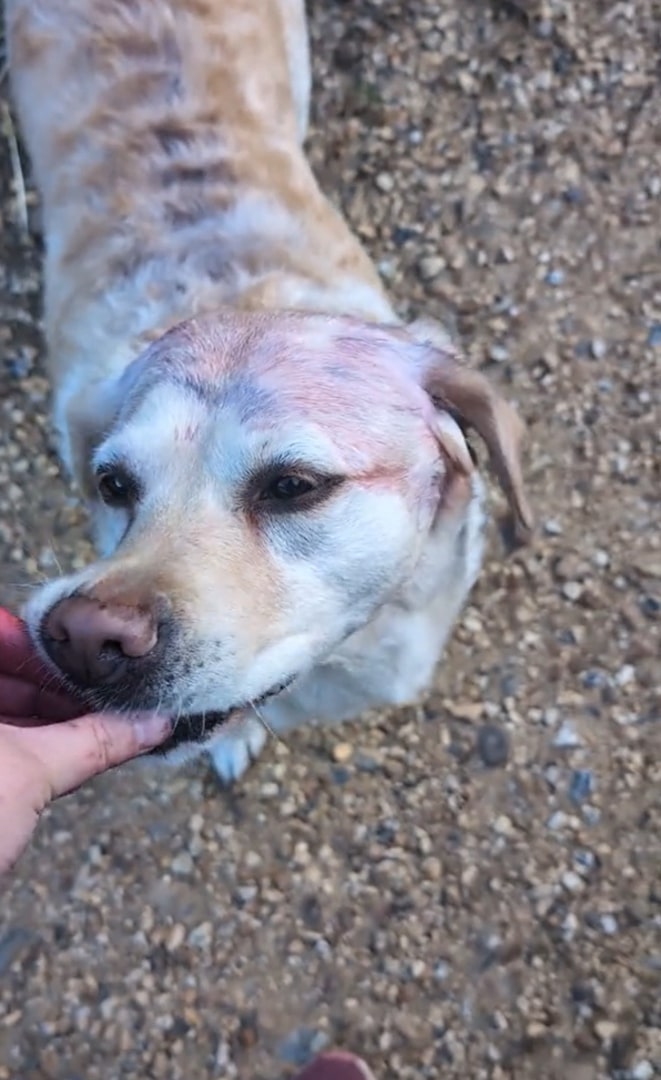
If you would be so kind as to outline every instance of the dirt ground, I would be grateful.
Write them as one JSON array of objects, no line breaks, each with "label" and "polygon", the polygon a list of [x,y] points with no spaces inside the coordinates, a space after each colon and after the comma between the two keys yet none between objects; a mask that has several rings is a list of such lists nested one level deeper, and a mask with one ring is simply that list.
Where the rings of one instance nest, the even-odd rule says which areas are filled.
[{"label": "dirt ground", "polygon": [[[0,914],[0,1079],[105,1080],[129,1078],[282,1080],[319,1047],[338,1043],[362,1052],[383,1079],[648,1080],[661,1075],[661,827],[659,371],[661,356],[661,5],[655,0],[462,0],[314,0],[310,7],[317,87],[310,151],[320,178],[364,239],[403,310],[447,319],[476,363],[509,389],[531,426],[526,472],[540,525],[534,546],[505,559],[495,527],[486,570],[440,667],[436,689],[420,707],[325,731],[311,730],[271,746],[234,793],[222,793],[202,764],[178,773],[133,765],[55,807],[7,886]],[[84,516],[60,479],[50,440],[38,316],[40,255],[35,200],[28,192],[26,233],[11,160],[11,129],[3,112],[0,283],[0,599],[17,604],[24,584],[88,557]]]}]

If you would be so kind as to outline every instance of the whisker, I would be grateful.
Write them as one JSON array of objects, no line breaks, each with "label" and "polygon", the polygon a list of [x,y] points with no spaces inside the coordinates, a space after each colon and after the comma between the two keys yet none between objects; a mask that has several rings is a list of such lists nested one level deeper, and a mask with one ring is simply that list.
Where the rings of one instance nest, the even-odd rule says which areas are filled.
[{"label": "whisker", "polygon": [[176,715],[175,715],[173,724],[172,733],[174,734],[180,722],[183,717],[182,704],[181,699],[177,705]]},{"label": "whisker", "polygon": [[51,555],[55,564],[59,577],[65,576],[59,559],[55,549],[54,543],[51,541],[49,549]]},{"label": "whisker", "polygon": [[17,664],[15,671],[15,675],[20,675],[26,666],[34,660],[33,654],[29,654],[31,655],[26,656],[24,660]]},{"label": "whisker", "polygon": [[281,737],[269,723],[256,703],[251,703],[250,707],[251,707],[257,718],[269,735],[275,740],[285,745],[284,741]]},{"label": "whisker", "polygon": [[54,688],[56,692],[63,692],[65,688],[63,680],[54,672],[48,672],[43,680],[40,684],[40,691],[48,691]]}]

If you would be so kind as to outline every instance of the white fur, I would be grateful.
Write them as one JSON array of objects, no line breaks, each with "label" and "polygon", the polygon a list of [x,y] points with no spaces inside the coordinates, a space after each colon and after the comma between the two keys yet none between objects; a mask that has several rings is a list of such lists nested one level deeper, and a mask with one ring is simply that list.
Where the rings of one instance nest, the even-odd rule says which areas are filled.
[{"label": "white fur", "polygon": [[[115,192],[92,184],[79,192],[76,178],[100,161],[123,161],[121,116],[115,134],[102,119],[98,133],[84,118],[105,115],[108,80],[72,60],[92,10],[96,27],[91,52],[106,44],[104,18],[116,35],[118,8],[89,0],[7,0],[12,85],[44,204],[46,244],[46,324],[54,383],[55,419],[63,460],[88,492],[94,489],[94,469],[116,456],[140,480],[141,498],[133,511],[110,509],[92,496],[91,508],[100,562],[36,590],[25,611],[37,647],[44,649],[43,623],[57,602],[78,592],[107,604],[167,601],[179,637],[162,663],[159,700],[119,702],[119,706],[159,708],[180,716],[237,710],[211,740],[173,750],[173,762],[206,749],[223,781],[235,781],[265,744],[267,727],[281,734],[302,723],[346,720],[376,706],[411,704],[428,688],[448,635],[479,572],[483,546],[483,489],[457,422],[431,403],[440,396],[426,389],[430,370],[454,363],[446,338],[435,329],[438,351],[403,330],[366,255],[320,192],[301,151],[309,112],[310,72],[303,0],[278,0],[285,53],[264,35],[260,47],[270,63],[286,63],[295,114],[236,139],[235,108],[270,109],[256,54],[245,58],[245,95],[227,84],[215,99],[204,100],[210,59],[205,25],[184,0],[143,0],[120,10],[142,32],[145,55],[166,27],[182,53],[179,121],[184,130],[179,165],[204,174],[228,145],[240,145],[236,169],[227,161],[199,196],[208,216],[192,213],[187,185],[155,180],[172,162],[152,143],[141,190],[119,176],[118,204],[128,208],[119,224],[111,209]],[[246,505],[246,489],[263,464],[295,457],[306,470],[345,478],[333,495],[309,512],[280,517]],[[213,18],[226,19],[228,31],[262,26],[263,8],[236,0],[218,0]],[[311,362],[329,355],[338,369],[327,400],[317,400]],[[164,122],[161,102],[135,100],[131,107],[139,131]],[[206,108],[218,111],[218,145],[201,143],[194,119]],[[171,375],[172,362],[189,353],[192,373],[201,365],[200,387],[187,387]],[[116,77],[136,78],[136,57],[116,55]],[[169,232],[165,222],[178,195],[184,212]],[[352,415],[351,378],[368,401]],[[205,318],[165,338],[164,331],[198,315]],[[287,391],[307,379],[306,394],[296,403]],[[367,390],[356,376],[367,369],[374,380]],[[268,395],[281,403],[269,422]],[[249,704],[263,698],[261,722]],[[282,185],[268,188],[272,165]]]}]

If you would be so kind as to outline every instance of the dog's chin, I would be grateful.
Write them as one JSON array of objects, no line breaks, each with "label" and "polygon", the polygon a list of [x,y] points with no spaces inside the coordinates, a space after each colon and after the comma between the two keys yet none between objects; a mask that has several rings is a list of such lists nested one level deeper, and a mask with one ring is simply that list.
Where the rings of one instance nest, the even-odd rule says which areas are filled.
[{"label": "dog's chin", "polygon": [[240,713],[260,705],[273,698],[289,687],[293,681],[291,677],[260,696],[259,698],[234,707],[226,711],[214,711],[184,715],[177,719],[171,735],[157,747],[149,751],[149,755],[155,757],[166,757],[174,751],[189,747],[201,750],[203,746],[219,729]]},{"label": "dog's chin", "polygon": [[160,757],[167,756],[173,751],[190,745],[194,745],[200,748],[219,728],[227,723],[231,717],[236,715],[240,710],[234,709],[226,712],[210,712],[182,716],[178,718],[171,734],[163,743],[149,751],[149,756]]}]

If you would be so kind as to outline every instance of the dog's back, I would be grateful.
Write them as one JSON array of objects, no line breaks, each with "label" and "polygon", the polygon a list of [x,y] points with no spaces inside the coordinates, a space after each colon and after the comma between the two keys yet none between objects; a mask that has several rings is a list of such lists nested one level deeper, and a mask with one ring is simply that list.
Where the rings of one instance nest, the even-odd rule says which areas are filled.
[{"label": "dog's back", "polygon": [[146,341],[181,319],[229,303],[236,307],[300,307],[342,310],[377,318],[390,318],[391,312],[371,264],[339,216],[320,193],[300,148],[307,116],[309,81],[306,32],[302,0],[7,0],[7,24],[13,91],[43,204],[46,247],[46,329],[56,396],[70,397],[69,385],[122,368]]}]

